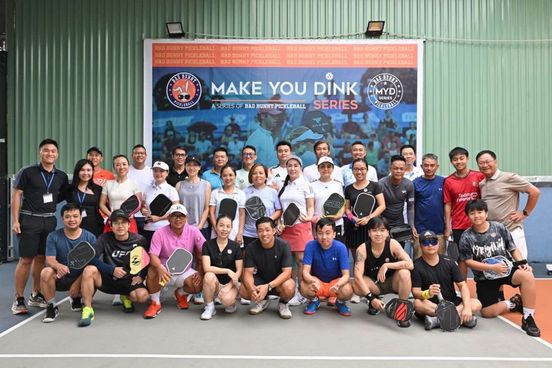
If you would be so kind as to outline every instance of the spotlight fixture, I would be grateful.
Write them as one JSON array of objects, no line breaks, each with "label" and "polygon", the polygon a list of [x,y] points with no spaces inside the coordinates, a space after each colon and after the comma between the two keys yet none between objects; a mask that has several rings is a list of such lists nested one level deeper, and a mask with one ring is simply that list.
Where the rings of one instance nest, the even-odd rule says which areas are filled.
[{"label": "spotlight fixture", "polygon": [[166,25],[167,32],[170,38],[181,38],[185,36],[185,33],[183,29],[182,22],[167,22]]},{"label": "spotlight fixture", "polygon": [[385,21],[369,21],[367,27],[366,31],[365,33],[366,37],[379,37],[383,34],[384,24],[385,26]]}]

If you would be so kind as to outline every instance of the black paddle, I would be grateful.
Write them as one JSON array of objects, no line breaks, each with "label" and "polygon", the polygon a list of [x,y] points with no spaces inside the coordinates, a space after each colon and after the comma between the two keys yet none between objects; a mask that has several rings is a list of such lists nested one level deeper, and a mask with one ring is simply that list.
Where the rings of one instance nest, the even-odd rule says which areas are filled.
[{"label": "black paddle", "polygon": [[129,217],[133,215],[138,212],[139,212],[141,203],[136,195],[132,195],[124,201],[121,205],[120,209],[126,213]]},{"label": "black paddle", "polygon": [[[166,262],[166,267],[169,272],[173,275],[179,275],[185,272],[193,261],[193,256],[190,252],[185,249],[181,248],[176,248]],[[160,285],[163,286],[170,280],[160,280]]]},{"label": "black paddle", "polygon": [[258,219],[265,216],[266,214],[266,208],[260,197],[256,196],[253,196],[246,200],[245,207],[246,211],[251,218],[256,221]]},{"label": "black paddle", "polygon": [[324,216],[330,216],[332,217],[337,215],[342,209],[344,207],[345,201],[344,197],[337,193],[332,193],[327,199],[324,203],[323,206]]},{"label": "black paddle", "polygon": [[173,204],[172,202],[167,196],[163,194],[158,194],[150,204],[149,207],[151,215],[157,216],[161,217],[165,215]]},{"label": "black paddle", "polygon": [[290,203],[290,204],[286,209],[283,214],[283,222],[285,226],[290,226],[294,224],[297,220],[298,219],[300,214],[300,210],[295,203]]},{"label": "black paddle", "polygon": [[232,221],[234,221],[238,207],[238,203],[234,199],[228,198],[224,198],[220,203],[218,214],[218,216],[224,215],[229,217]]},{"label": "black paddle", "polygon": [[410,320],[414,312],[414,308],[413,303],[408,300],[397,298],[392,298],[385,306],[386,315],[390,318],[396,321],[400,321],[402,322]]},{"label": "black paddle", "polygon": [[376,199],[372,194],[362,193],[357,196],[355,203],[353,207],[353,212],[357,218],[360,218],[368,216],[373,212],[376,203]]},{"label": "black paddle", "polygon": [[459,328],[461,324],[461,320],[456,308],[454,304],[450,301],[443,299],[442,295],[440,292],[438,295],[439,303],[436,310],[436,315],[439,321],[441,330],[450,332],[455,330]]},{"label": "black paddle", "polygon": [[85,241],[78,243],[75,247],[70,250],[67,255],[67,266],[71,269],[79,270],[83,268],[95,257],[96,253],[94,247],[89,243]]}]

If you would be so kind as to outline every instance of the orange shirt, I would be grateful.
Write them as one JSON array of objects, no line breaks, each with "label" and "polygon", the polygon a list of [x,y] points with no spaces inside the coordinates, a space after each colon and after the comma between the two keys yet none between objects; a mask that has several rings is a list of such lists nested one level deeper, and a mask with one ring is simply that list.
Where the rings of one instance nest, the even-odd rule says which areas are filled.
[{"label": "orange shirt", "polygon": [[99,168],[98,170],[94,172],[93,177],[93,179],[94,183],[103,187],[109,179],[110,180],[114,180],[115,178],[114,174],[110,171],[106,170],[102,168]]}]

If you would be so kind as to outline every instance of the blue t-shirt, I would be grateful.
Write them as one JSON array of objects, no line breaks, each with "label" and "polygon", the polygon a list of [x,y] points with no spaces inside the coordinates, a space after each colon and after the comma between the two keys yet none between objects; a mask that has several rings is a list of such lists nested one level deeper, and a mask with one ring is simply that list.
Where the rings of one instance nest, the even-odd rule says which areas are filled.
[{"label": "blue t-shirt", "polygon": [[441,176],[436,176],[430,180],[423,177],[418,177],[413,181],[415,192],[415,226],[418,233],[422,233],[423,231],[430,230],[438,234],[443,234],[444,230],[444,210],[443,187],[445,178]]},{"label": "blue t-shirt", "polygon": [[[266,186],[262,189],[257,189],[252,185],[245,188],[244,191],[246,197],[246,201],[250,198],[256,196],[260,198],[264,205],[266,209],[265,215],[269,217],[277,210],[281,210],[282,209],[278,193],[274,188]],[[248,213],[246,209],[246,219],[244,227],[244,236],[255,238],[257,238],[256,222]],[[246,207],[247,209],[247,202],[246,203]]]},{"label": "blue t-shirt", "polygon": [[81,235],[77,238],[73,240],[69,239],[64,233],[64,229],[60,228],[50,233],[47,238],[45,254],[47,256],[54,256],[58,262],[64,265],[67,265],[67,256],[68,252],[81,242],[85,241],[93,245],[96,243],[96,237],[92,233],[84,229],[82,229]]},{"label": "blue t-shirt", "polygon": [[349,270],[349,263],[347,249],[345,245],[341,242],[333,239],[332,245],[325,251],[316,240],[312,240],[307,243],[304,253],[303,264],[311,266],[311,274],[319,279],[323,282],[329,282],[342,276],[342,270]]},{"label": "blue t-shirt", "polygon": [[211,190],[213,190],[222,187],[222,180],[219,174],[215,173],[214,173],[210,170],[203,172],[202,179],[203,179],[207,181],[211,184]]}]

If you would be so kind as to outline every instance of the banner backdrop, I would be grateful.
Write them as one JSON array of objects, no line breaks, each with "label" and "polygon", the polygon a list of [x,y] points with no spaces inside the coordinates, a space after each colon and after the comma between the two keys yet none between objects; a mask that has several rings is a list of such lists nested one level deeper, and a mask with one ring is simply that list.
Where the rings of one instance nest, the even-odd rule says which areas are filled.
[{"label": "banner backdrop", "polygon": [[342,165],[351,162],[350,144],[359,139],[367,146],[367,160],[382,176],[389,172],[389,157],[397,153],[402,144],[413,144],[421,154],[422,79],[423,41],[343,41],[327,42],[303,41],[284,42],[256,40],[220,41],[145,40],[144,115],[144,143],[151,153],[152,160],[160,159],[170,162],[172,148],[179,145],[203,160],[204,168],[210,166],[212,150],[218,146],[227,146],[232,164],[239,166],[241,148],[246,144],[257,148],[257,161],[269,166],[278,165],[274,145],[281,140],[292,142],[294,153],[302,158],[305,166],[314,163],[313,143],[323,138],[329,142],[333,157]]}]

